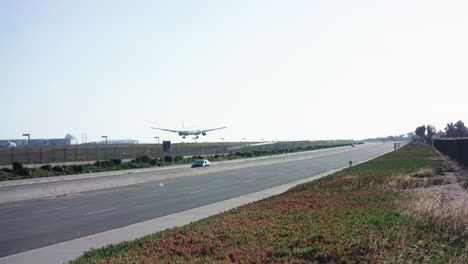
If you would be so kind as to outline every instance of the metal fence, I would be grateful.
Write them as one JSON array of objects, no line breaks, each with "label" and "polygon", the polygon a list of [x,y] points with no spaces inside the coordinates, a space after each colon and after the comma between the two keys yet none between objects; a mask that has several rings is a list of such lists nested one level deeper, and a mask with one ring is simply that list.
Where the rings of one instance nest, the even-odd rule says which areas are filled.
[{"label": "metal fence", "polygon": [[[142,144],[140,145],[72,145],[52,147],[38,147],[0,148],[0,165],[9,165],[16,161],[25,164],[37,164],[56,163],[118,159],[133,159],[148,154],[154,157],[162,157],[162,145],[158,144]],[[305,148],[318,145],[329,146],[348,144],[354,143],[352,140],[337,140],[333,141],[303,141],[285,142],[263,143],[207,143],[185,144],[173,144],[170,152],[165,155],[180,156],[194,156],[253,151],[268,151],[290,149]]]},{"label": "metal fence", "polygon": [[444,138],[433,139],[433,144],[436,149],[445,154],[456,160],[462,164],[468,167],[468,138],[456,138],[452,139],[448,138],[442,139]]}]

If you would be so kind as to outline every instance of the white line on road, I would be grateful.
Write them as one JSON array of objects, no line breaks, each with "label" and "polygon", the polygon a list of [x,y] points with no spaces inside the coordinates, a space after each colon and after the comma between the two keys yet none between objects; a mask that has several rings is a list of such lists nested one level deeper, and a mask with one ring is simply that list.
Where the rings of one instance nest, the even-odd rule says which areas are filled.
[{"label": "white line on road", "polygon": [[71,206],[64,206],[66,207],[62,207],[50,209],[44,210],[33,212],[35,214],[47,212],[58,210],[69,208]]},{"label": "white line on road", "polygon": [[151,193],[159,193],[167,190],[155,190],[150,192]]},{"label": "white line on road", "polygon": [[246,181],[242,181],[245,183],[253,182],[255,180],[248,180]]},{"label": "white line on road", "polygon": [[85,216],[99,213],[106,212],[118,209],[119,208],[111,208],[109,209],[108,209],[97,211],[84,214]]},{"label": "white line on road", "polygon": [[197,193],[204,192],[207,190],[198,190],[200,191],[196,191],[189,193],[192,194],[196,194]]}]

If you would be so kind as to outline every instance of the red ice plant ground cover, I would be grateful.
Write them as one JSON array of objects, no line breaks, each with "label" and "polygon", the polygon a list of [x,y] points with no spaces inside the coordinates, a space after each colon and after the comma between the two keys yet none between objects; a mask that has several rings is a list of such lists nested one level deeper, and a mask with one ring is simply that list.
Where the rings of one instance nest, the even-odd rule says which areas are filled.
[{"label": "red ice plant ground cover", "polygon": [[[440,160],[434,159],[435,154],[428,148],[414,143],[397,151],[360,165],[352,167],[320,180],[298,186],[283,194],[259,201],[189,225],[160,232],[137,240],[90,251],[71,263],[367,263],[463,263],[466,259],[468,237],[466,233],[456,234],[423,219],[406,214],[402,214],[399,205],[410,199],[411,193],[401,191],[388,183],[396,177],[413,173],[425,168],[429,168],[439,173],[449,170],[447,164]],[[413,176],[412,181],[423,180]]]}]

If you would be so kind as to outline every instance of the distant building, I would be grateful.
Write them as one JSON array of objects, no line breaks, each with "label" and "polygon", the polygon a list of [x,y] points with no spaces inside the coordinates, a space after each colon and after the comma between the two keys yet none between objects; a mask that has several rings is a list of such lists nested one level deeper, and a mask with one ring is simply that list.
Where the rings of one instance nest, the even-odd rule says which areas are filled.
[{"label": "distant building", "polygon": [[[118,139],[116,140],[109,140],[108,139],[107,144],[119,144],[123,145],[134,144],[139,144],[139,142],[138,140],[128,139]],[[104,140],[99,142],[97,143],[99,144],[106,144],[106,140]]]},{"label": "distant building", "polygon": [[[72,141],[71,139],[61,138],[57,139],[30,139],[30,146],[33,147],[54,146],[67,145],[71,145]],[[10,139],[8,140],[0,140],[0,147],[16,147],[24,147],[28,146],[28,139]]]}]

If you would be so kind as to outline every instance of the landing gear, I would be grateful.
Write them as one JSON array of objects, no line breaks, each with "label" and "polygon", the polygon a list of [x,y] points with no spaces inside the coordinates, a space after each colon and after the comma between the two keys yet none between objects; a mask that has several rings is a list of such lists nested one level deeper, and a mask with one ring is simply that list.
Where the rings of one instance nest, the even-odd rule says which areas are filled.
[{"label": "landing gear", "polygon": [[181,137],[184,139],[187,137],[183,136]]}]

